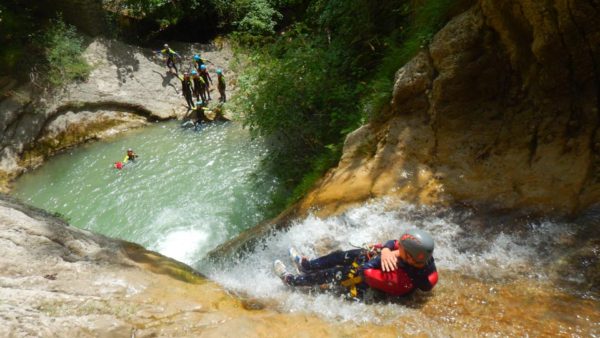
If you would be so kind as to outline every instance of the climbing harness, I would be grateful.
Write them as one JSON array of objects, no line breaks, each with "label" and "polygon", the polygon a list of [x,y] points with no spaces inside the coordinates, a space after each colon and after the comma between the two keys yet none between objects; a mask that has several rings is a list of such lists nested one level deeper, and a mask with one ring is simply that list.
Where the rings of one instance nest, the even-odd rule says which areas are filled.
[{"label": "climbing harness", "polygon": [[355,261],[353,261],[351,270],[348,274],[348,279],[341,281],[341,285],[349,289],[349,293],[351,297],[355,298],[358,296],[358,292],[357,285],[363,282],[362,276],[358,275],[359,264]]}]

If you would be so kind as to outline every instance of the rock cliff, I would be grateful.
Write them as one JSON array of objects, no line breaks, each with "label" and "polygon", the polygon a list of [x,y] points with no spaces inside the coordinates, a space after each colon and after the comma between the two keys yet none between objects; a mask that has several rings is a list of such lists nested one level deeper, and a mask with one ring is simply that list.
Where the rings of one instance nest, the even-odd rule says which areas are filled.
[{"label": "rock cliff", "polygon": [[376,121],[364,126],[347,137],[341,161],[302,202],[303,210],[316,206],[323,213],[335,212],[371,197],[392,195],[418,203],[483,205],[498,209],[524,208],[559,214],[574,214],[600,201],[600,141],[599,128],[600,68],[600,20],[598,4],[593,1],[532,0],[526,1],[503,1],[479,0],[467,11],[451,20],[416,57],[396,73],[392,100]]},{"label": "rock cliff", "polygon": [[[331,324],[312,315],[302,314],[281,314],[276,311],[277,305],[231,295],[214,283],[207,280],[185,265],[129,242],[112,239],[72,227],[60,219],[41,210],[30,208],[0,194],[0,336],[6,337],[253,337],[289,335],[290,330],[301,336],[367,335],[374,327],[349,324]],[[392,337],[397,335],[395,327],[376,328],[383,336]]]}]

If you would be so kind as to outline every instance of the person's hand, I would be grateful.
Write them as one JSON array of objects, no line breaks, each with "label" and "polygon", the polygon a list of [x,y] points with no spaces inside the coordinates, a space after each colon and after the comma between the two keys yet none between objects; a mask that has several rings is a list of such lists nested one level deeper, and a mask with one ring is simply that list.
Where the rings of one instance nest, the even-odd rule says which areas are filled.
[{"label": "person's hand", "polygon": [[388,248],[383,248],[381,252],[381,267],[383,272],[395,271],[397,268],[397,258],[395,254]]}]

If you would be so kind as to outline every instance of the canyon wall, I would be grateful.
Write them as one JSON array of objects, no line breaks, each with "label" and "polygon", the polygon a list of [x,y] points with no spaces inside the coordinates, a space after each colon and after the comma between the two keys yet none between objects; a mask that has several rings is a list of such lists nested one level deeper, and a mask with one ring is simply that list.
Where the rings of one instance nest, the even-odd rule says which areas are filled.
[{"label": "canyon wall", "polygon": [[502,1],[480,0],[473,7],[453,19],[434,37],[433,42],[396,73],[392,100],[376,120],[349,135],[338,167],[329,172],[301,204],[301,209],[318,209],[323,214],[339,211],[368,198],[391,195],[417,203],[451,205],[459,204],[480,205],[495,209],[527,209],[552,214],[574,214],[598,202],[600,197],[600,141],[599,128],[600,66],[600,19],[597,2],[591,1]]}]

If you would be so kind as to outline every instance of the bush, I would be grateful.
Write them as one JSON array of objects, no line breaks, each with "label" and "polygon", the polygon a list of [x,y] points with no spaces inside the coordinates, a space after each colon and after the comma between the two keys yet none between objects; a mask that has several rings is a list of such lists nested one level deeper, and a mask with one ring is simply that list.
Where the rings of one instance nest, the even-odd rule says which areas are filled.
[{"label": "bush", "polygon": [[[249,64],[239,82],[241,91],[236,97],[246,125],[254,134],[263,136],[270,140],[271,155],[267,160],[268,167],[281,181],[286,183],[287,191],[293,191],[287,202],[293,202],[302,196],[323,173],[338,161],[344,137],[366,120],[374,118],[391,96],[395,72],[428,43],[444,21],[453,1],[447,0],[415,1],[395,0],[382,1],[364,0],[350,1],[314,0],[310,2],[304,19],[288,27],[277,35],[264,39],[250,39],[246,36],[240,42],[252,41],[251,45],[244,45],[252,51]],[[257,31],[247,31],[264,34],[267,30]],[[289,6],[294,1],[282,1]],[[268,16],[261,16],[263,22]],[[279,4],[271,0],[270,4]]]},{"label": "bush", "polygon": [[244,75],[239,80],[241,91],[235,102],[244,113],[244,123],[253,133],[268,138],[270,147],[269,167],[272,172],[286,183],[289,189],[293,189],[305,173],[314,167],[313,163],[322,153],[329,153],[325,145],[337,144],[343,141],[345,131],[354,129],[360,123],[360,115],[356,108],[356,88],[346,80],[347,76],[341,68],[336,66],[339,61],[339,54],[322,47],[323,42],[312,38],[302,32],[302,27],[286,33],[284,38],[271,45],[266,46],[252,57]]},{"label": "bush", "polygon": [[43,34],[41,43],[44,47],[44,53],[46,64],[45,79],[55,86],[59,86],[74,80],[83,80],[87,78],[91,69],[81,55],[83,51],[82,45],[83,41],[81,37],[77,35],[75,28],[64,23],[60,18],[52,21],[50,28]]}]

